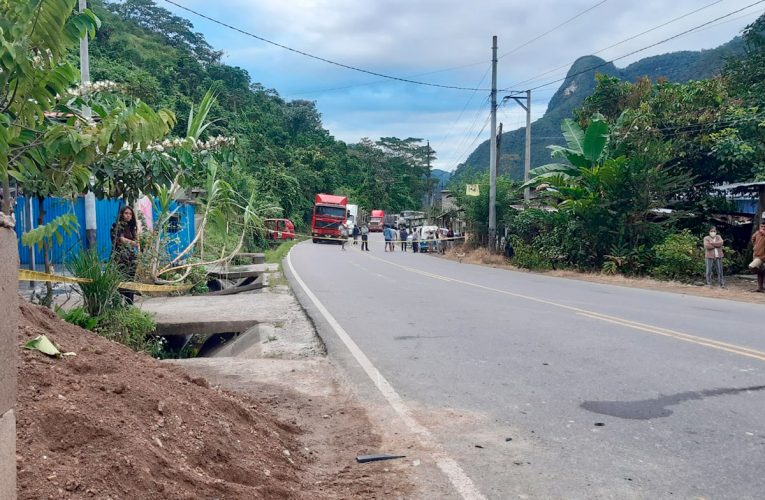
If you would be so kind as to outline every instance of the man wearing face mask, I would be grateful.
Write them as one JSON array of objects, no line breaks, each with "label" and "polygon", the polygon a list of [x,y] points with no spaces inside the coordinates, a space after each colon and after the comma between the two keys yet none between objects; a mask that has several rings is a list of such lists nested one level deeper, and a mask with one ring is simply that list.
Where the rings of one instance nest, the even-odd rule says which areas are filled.
[{"label": "man wearing face mask", "polygon": [[723,272],[723,266],[722,262],[723,256],[723,239],[718,235],[715,226],[710,228],[708,235],[704,237],[703,242],[706,260],[706,280],[707,286],[712,286],[712,280],[713,270],[716,270],[718,277],[720,287],[725,288]]}]

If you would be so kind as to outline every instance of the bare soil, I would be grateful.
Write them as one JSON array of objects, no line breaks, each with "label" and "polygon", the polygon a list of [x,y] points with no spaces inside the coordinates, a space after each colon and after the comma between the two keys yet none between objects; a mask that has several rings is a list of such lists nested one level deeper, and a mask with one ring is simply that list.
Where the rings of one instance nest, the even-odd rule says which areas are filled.
[{"label": "bare soil", "polygon": [[18,495],[20,499],[63,498],[143,499],[338,498],[407,496],[411,489],[406,472],[383,463],[361,468],[351,459],[358,452],[376,449],[381,438],[371,429],[364,409],[349,400],[339,407],[336,399],[314,400],[296,392],[266,384],[249,387],[246,396],[211,386],[206,378],[190,375],[183,369],[134,352],[121,345],[64,322],[51,311],[20,300],[19,345],[43,333],[63,349],[78,355],[54,359],[36,351],[20,349],[17,442]]},{"label": "bare soil", "polygon": [[734,276],[726,277],[726,288],[723,289],[717,286],[709,287],[702,285],[660,280],[644,277],[628,277],[620,275],[608,275],[600,273],[589,273],[567,270],[557,270],[538,272],[512,266],[503,255],[492,253],[484,248],[468,249],[464,246],[447,251],[445,258],[462,262],[506,269],[521,272],[533,272],[550,276],[635,288],[639,288],[713,298],[717,298],[752,303],[765,304],[765,293],[755,293],[756,285],[754,278]]}]

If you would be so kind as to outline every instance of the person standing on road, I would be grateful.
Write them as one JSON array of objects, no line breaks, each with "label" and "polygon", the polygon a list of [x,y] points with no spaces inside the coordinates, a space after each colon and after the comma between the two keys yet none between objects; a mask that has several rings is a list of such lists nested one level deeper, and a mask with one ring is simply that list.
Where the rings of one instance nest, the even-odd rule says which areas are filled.
[{"label": "person standing on road", "polygon": [[360,234],[360,229],[358,225],[354,225],[354,227],[352,231],[353,243],[354,247],[358,245],[358,238]]},{"label": "person standing on road", "polygon": [[764,216],[760,223],[759,228],[753,235],[751,239],[753,246],[753,260],[749,265],[750,270],[757,275],[758,287],[755,291],[759,293],[765,293],[764,280],[765,282],[765,218]]},{"label": "person standing on road", "polygon": [[368,238],[369,230],[368,225],[364,224],[361,229],[361,237],[362,241],[361,250],[364,251],[369,251],[368,242]]},{"label": "person standing on road", "polygon": [[399,234],[399,237],[401,245],[401,250],[405,252],[407,248],[407,239],[408,233],[405,227],[402,227]]},{"label": "person standing on road", "polygon": [[383,233],[385,244],[385,252],[388,252],[392,244],[392,239],[391,232],[392,230],[389,225],[385,225],[384,228]]},{"label": "person standing on road", "polygon": [[340,231],[341,248],[342,252],[346,250],[345,246],[348,240],[348,229],[345,223],[341,223],[339,227]]},{"label": "person standing on road", "polygon": [[413,253],[418,253],[419,249],[419,239],[418,232],[417,228],[414,228],[413,233],[413,239],[412,243]]},{"label": "person standing on road", "polygon": [[705,252],[706,268],[706,280],[707,286],[712,286],[712,278],[714,270],[716,270],[720,287],[725,288],[723,272],[723,239],[717,232],[716,227],[712,226],[709,231],[709,234],[703,238],[703,244]]}]

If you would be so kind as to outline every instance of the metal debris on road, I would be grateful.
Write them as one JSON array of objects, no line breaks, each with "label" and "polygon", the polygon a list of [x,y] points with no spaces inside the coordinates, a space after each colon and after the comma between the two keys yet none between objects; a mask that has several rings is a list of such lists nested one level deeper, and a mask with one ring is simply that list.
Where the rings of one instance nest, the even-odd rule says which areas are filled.
[{"label": "metal debris on road", "polygon": [[405,458],[405,455],[396,455],[379,454],[375,455],[360,455],[355,458],[358,463],[365,463],[386,460]]}]

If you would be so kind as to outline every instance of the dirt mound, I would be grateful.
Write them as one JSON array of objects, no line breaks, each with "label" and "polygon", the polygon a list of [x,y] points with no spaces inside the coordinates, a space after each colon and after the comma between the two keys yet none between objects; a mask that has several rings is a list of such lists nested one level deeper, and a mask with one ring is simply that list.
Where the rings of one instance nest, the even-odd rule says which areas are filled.
[{"label": "dirt mound", "polygon": [[314,496],[306,472],[309,460],[297,443],[300,431],[295,425],[279,423],[260,402],[211,388],[204,378],[192,378],[180,369],[169,366],[65,322],[49,310],[20,301],[19,343],[44,333],[65,351],[73,351],[78,355],[54,360],[36,351],[20,350],[19,379],[17,408],[18,490],[20,499],[75,497],[150,499],[163,498],[306,498]]}]

